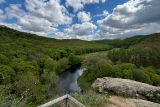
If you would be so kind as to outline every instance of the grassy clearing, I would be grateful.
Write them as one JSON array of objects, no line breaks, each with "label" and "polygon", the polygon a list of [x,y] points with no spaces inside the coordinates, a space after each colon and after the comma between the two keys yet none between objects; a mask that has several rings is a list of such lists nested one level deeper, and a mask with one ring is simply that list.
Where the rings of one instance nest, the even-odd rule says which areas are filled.
[{"label": "grassy clearing", "polygon": [[72,96],[82,103],[88,107],[100,107],[106,105],[108,102],[108,96],[103,94],[104,95],[98,94],[92,94],[94,93],[90,94],[86,94],[80,95],[82,94],[73,93]]}]

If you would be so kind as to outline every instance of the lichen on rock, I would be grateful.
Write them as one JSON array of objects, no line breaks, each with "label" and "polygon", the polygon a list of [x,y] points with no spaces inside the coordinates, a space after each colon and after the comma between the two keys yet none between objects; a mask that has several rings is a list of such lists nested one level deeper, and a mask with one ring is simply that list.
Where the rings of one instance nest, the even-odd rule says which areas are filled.
[{"label": "lichen on rock", "polygon": [[145,99],[159,103],[160,103],[160,87],[158,87],[147,84],[135,81],[126,79],[116,78],[105,77],[103,78],[99,78],[92,84],[92,88],[97,91],[101,93],[111,92],[115,94],[125,96],[138,98],[143,99]]}]

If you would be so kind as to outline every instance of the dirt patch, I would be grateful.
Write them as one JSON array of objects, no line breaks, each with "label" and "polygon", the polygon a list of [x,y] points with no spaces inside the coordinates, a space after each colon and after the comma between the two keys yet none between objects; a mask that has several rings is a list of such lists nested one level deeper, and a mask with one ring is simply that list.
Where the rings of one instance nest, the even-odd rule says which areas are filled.
[{"label": "dirt patch", "polygon": [[129,99],[117,96],[110,96],[109,101],[110,103],[103,107],[160,107],[160,104],[154,103],[152,102],[139,99]]},{"label": "dirt patch", "polygon": [[133,102],[128,99],[126,99],[122,97],[115,96],[112,96],[109,98],[109,102],[112,103],[106,106],[109,107],[136,107],[136,106]]}]

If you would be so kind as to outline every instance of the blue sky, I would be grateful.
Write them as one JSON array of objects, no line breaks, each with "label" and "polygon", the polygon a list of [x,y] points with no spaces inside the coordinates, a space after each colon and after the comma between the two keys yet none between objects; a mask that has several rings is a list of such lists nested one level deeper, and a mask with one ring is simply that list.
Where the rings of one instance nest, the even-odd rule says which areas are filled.
[{"label": "blue sky", "polygon": [[136,35],[141,35],[153,33],[160,32],[160,13],[158,13],[159,10],[160,0],[0,0],[0,24],[8,26],[21,31],[34,33],[39,35],[44,36],[61,39],[82,39],[86,40],[101,39],[109,39],[130,37]]}]

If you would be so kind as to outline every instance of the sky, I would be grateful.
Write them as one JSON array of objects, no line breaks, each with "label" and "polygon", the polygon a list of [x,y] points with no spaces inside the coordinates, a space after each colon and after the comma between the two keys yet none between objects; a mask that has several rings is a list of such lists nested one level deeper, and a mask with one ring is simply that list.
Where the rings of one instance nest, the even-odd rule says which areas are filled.
[{"label": "sky", "polygon": [[60,39],[81,39],[86,40],[105,39],[109,39],[122,38],[129,37],[137,35],[144,35],[153,33],[160,32],[160,0],[0,0],[0,25],[4,25],[20,31],[34,33],[38,35],[48,37]]}]

